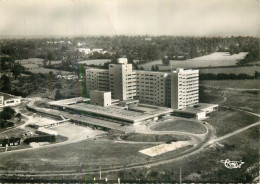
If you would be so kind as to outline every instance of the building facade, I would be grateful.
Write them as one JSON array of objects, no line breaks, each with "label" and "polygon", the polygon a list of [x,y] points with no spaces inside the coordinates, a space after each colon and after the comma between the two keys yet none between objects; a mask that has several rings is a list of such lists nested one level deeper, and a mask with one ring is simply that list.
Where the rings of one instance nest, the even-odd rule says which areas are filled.
[{"label": "building facade", "polygon": [[128,64],[126,58],[119,58],[117,64],[110,64],[109,67],[109,73],[110,89],[112,94],[112,98],[116,99],[123,100],[133,99],[134,96],[136,96],[136,74],[132,69],[132,64]]},{"label": "building facade", "polygon": [[171,76],[171,87],[172,91],[171,96],[171,107],[174,109],[181,109],[187,107],[192,106],[198,103],[199,101],[199,71],[197,70],[191,70],[177,69],[176,71],[172,71]]},{"label": "building facade", "polygon": [[165,94],[166,86],[166,76],[169,74],[161,72],[137,71],[136,70],[137,88],[137,93],[136,97],[140,102],[155,105],[161,106],[165,106],[166,92]]},{"label": "building facade", "polygon": [[109,78],[109,72],[110,71],[101,69],[97,69],[89,68],[91,69],[86,69],[86,89],[87,97],[90,97],[90,91],[92,90],[109,91],[110,91],[109,83],[110,85]]},{"label": "building facade", "polygon": [[110,64],[109,66],[109,70],[99,69],[86,69],[86,81],[87,97],[89,97],[90,93],[91,90],[110,91],[113,99],[125,100],[132,99],[135,95],[136,97],[136,74],[132,69],[132,64],[127,64],[127,59],[125,58],[119,58],[117,64]]}]

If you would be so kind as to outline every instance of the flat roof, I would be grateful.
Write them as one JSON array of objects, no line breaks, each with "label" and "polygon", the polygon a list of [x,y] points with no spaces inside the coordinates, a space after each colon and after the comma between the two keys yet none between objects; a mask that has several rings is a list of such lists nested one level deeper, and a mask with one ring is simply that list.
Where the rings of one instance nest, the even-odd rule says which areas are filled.
[{"label": "flat roof", "polygon": [[217,104],[212,104],[204,103],[200,103],[193,108],[196,108],[202,110],[208,108],[216,107],[219,105]]},{"label": "flat roof", "polygon": [[131,126],[125,125],[126,126],[122,126],[122,124],[109,121],[101,119],[94,118],[87,116],[76,114],[71,114],[67,112],[59,110],[41,108],[33,107],[39,112],[50,114],[58,117],[59,116],[61,115],[65,117],[65,118],[69,118],[71,120],[82,122],[97,126],[104,127],[111,129],[112,129],[125,132],[130,131],[131,131]]},{"label": "flat roof", "polygon": [[193,107],[186,107],[183,109],[173,110],[176,112],[183,112],[192,114],[196,114],[205,112],[205,109],[210,108],[216,107],[219,105],[217,104],[210,104],[204,103],[200,103],[198,104]]},{"label": "flat roof", "polygon": [[0,96],[3,96],[4,98],[4,100],[12,99],[19,98],[21,97],[19,97],[5,93],[0,92]]},{"label": "flat roof", "polygon": [[[91,113],[108,117],[132,122],[136,122],[141,121],[155,117],[172,112],[173,112],[173,110],[169,108],[156,106],[158,107],[157,108],[153,108],[149,111],[142,112],[138,112],[129,110],[125,110],[121,108],[119,108],[115,105],[104,107],[91,104],[81,103],[62,103],[58,101],[53,101],[55,102],[49,102],[50,105],[58,106],[63,107],[77,111],[79,111]],[[70,100],[73,101],[73,99]],[[150,107],[145,107],[148,108]]]},{"label": "flat roof", "polygon": [[194,114],[204,113],[206,112],[199,110],[201,109],[197,109],[192,107],[186,107],[183,109],[177,109],[173,111],[178,112],[180,112]]},{"label": "flat roof", "polygon": [[84,68],[87,70],[102,71],[110,72],[109,71],[108,69],[104,69],[94,68]]},{"label": "flat roof", "polygon": [[66,99],[55,101],[48,102],[49,105],[67,105],[77,103],[84,101],[90,101],[90,99],[88,98],[80,97],[76,97],[74,98]]}]

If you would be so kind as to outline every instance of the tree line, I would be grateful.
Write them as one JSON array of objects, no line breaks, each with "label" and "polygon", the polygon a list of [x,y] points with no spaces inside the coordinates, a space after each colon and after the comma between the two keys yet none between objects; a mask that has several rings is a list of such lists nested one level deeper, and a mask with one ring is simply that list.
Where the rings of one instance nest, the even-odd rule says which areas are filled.
[{"label": "tree line", "polygon": [[233,73],[229,74],[223,73],[216,74],[210,73],[204,74],[200,74],[199,77],[200,80],[235,80],[252,79],[259,79],[260,77],[260,73],[256,71],[255,70],[254,76],[243,73],[239,74],[231,74]]}]

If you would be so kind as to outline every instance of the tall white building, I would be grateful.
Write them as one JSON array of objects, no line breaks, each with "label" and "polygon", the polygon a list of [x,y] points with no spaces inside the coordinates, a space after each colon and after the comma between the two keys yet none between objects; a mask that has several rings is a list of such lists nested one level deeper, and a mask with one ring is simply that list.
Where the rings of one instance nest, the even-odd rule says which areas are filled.
[{"label": "tall white building", "polygon": [[176,71],[172,71],[171,76],[171,87],[172,91],[171,96],[171,107],[174,109],[181,109],[188,106],[192,106],[198,103],[199,101],[199,71],[197,70],[189,70],[177,69]]},{"label": "tall white building", "polygon": [[145,103],[162,106],[165,106],[165,99],[166,77],[168,75],[167,73],[159,72],[140,71],[136,71],[137,79],[137,95],[136,97],[140,102]]},{"label": "tall white building", "polygon": [[92,90],[109,91],[110,91],[109,86],[109,71],[107,70],[102,69],[98,69],[90,68],[91,69],[86,69],[86,87],[87,97],[91,96],[90,95],[90,91]]},{"label": "tall white building", "polygon": [[109,64],[109,70],[97,69],[86,69],[86,82],[88,95],[91,89],[92,90],[111,91],[112,97],[113,99],[126,100],[135,98],[139,100],[140,102],[155,105],[170,107],[174,109],[180,109],[197,104],[199,101],[199,87],[198,83],[199,79],[199,70],[189,70],[177,69],[176,71],[168,72],[140,71],[132,71],[132,64],[127,64],[127,58],[120,58],[117,64]]},{"label": "tall white building", "polygon": [[125,58],[119,58],[117,64],[110,64],[109,66],[109,70],[99,69],[86,69],[86,82],[87,96],[89,96],[91,90],[110,91],[111,91],[112,97],[114,99],[124,100],[133,99],[134,96],[136,96],[136,74],[132,69],[132,64],[127,64],[127,59]]},{"label": "tall white building", "polygon": [[136,96],[136,74],[132,69],[132,64],[128,64],[127,62],[127,58],[119,58],[117,64],[110,64],[109,67],[109,73],[110,89],[112,94],[112,98],[116,99],[123,100],[133,99],[134,96]]}]

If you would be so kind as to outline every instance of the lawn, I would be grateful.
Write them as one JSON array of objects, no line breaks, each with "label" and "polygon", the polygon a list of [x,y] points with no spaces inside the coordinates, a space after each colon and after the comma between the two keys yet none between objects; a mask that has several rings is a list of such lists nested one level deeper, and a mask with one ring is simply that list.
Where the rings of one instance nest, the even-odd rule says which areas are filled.
[{"label": "lawn", "polygon": [[153,130],[164,131],[177,131],[193,133],[197,134],[201,134],[206,133],[206,128],[202,125],[199,123],[194,121],[180,120],[169,120],[171,121],[166,121],[156,125],[153,127],[152,128]]}]

